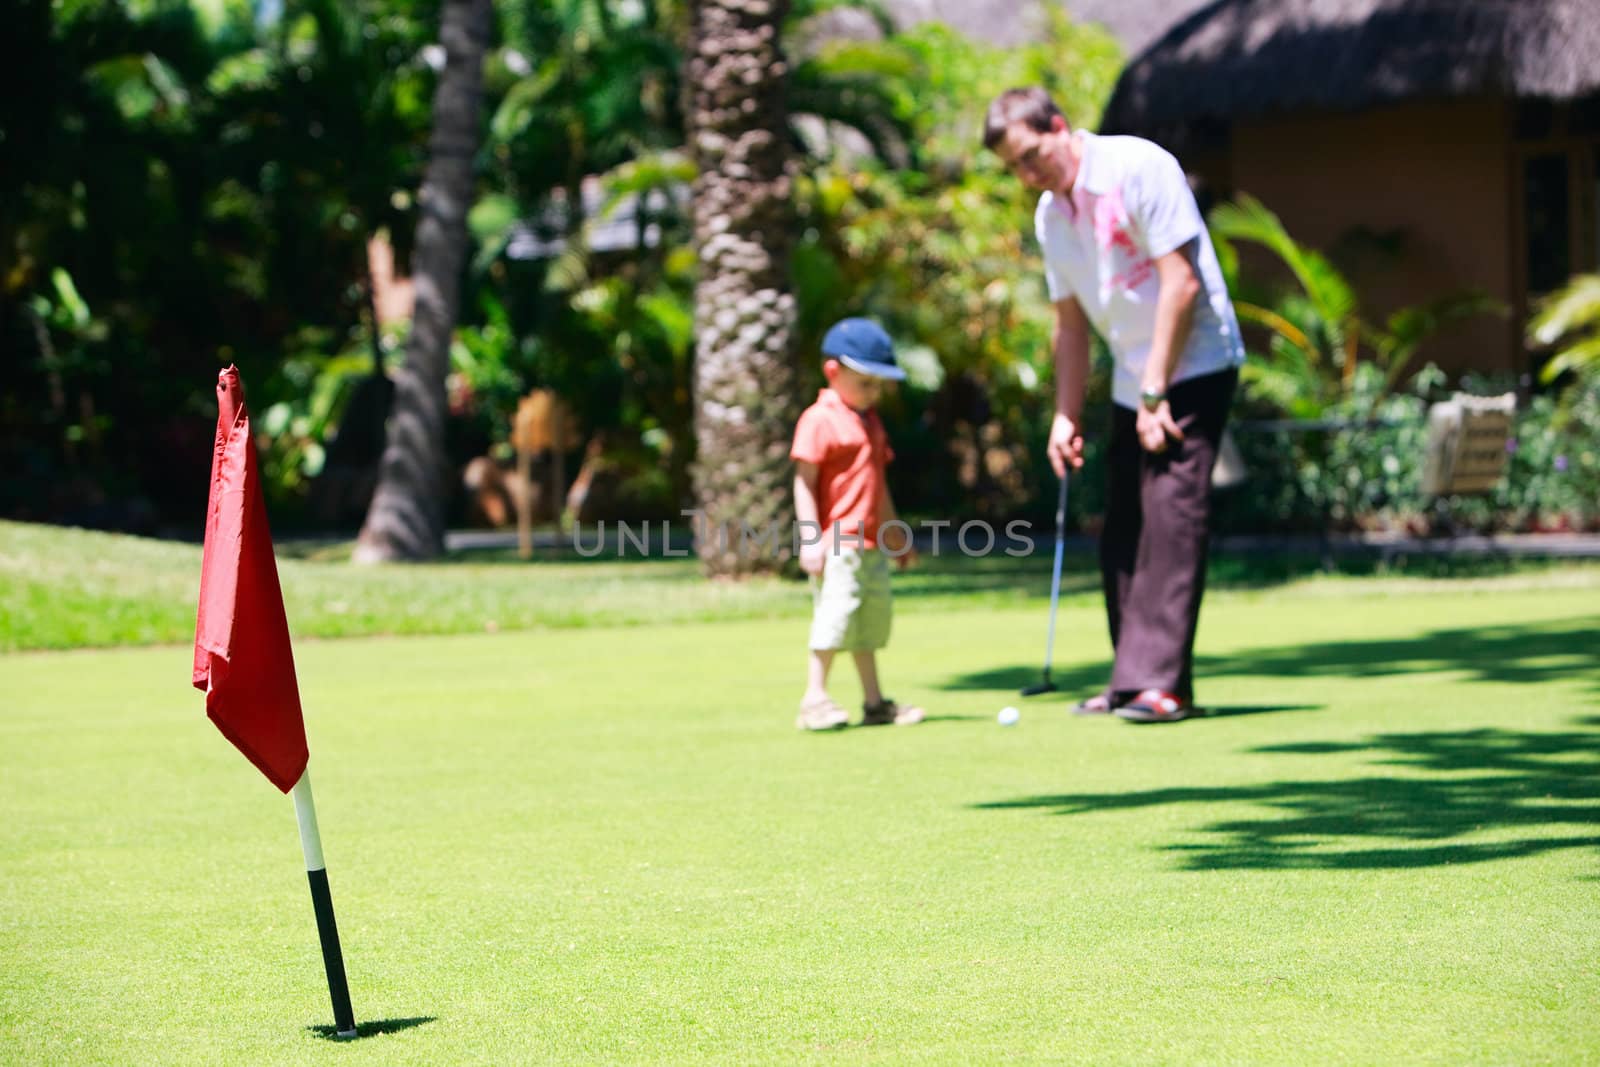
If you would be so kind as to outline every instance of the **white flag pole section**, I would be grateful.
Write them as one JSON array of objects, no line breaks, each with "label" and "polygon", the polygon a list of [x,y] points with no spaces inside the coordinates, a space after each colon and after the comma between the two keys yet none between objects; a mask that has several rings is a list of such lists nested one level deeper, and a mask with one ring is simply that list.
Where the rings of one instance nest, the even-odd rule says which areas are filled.
[{"label": "white flag pole section", "polygon": [[301,841],[333,1009],[337,1036],[351,1039],[357,1035],[319,834],[308,769],[301,776],[292,790]]}]

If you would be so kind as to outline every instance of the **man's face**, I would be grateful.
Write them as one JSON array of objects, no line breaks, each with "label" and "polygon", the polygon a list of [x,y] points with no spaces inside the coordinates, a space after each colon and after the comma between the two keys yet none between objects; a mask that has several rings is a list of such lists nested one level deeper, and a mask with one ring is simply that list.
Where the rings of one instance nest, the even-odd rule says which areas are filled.
[{"label": "man's face", "polygon": [[1069,147],[1070,131],[1059,117],[1053,117],[1051,129],[1042,133],[1021,122],[1013,123],[1007,127],[1005,136],[996,148],[997,153],[1011,171],[1030,188],[1040,191],[1064,192],[1076,178],[1076,165]]}]

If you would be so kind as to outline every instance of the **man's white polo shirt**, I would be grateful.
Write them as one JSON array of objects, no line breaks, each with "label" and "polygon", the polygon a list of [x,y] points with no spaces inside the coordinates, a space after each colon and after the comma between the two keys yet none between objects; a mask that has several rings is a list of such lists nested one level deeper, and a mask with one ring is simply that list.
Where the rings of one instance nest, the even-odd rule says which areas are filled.
[{"label": "man's white polo shirt", "polygon": [[1144,364],[1152,340],[1159,285],[1154,259],[1185,246],[1202,289],[1196,301],[1192,331],[1170,377],[1172,383],[1238,366],[1245,358],[1240,332],[1213,246],[1181,167],[1172,155],[1151,141],[1129,136],[1100,136],[1078,130],[1074,135],[1082,150],[1081,166],[1069,198],[1045,192],[1038,201],[1035,224],[1044,259],[1049,296],[1053,302],[1074,295],[1094,328],[1106,339],[1116,360],[1112,400],[1123,407],[1137,408]]}]

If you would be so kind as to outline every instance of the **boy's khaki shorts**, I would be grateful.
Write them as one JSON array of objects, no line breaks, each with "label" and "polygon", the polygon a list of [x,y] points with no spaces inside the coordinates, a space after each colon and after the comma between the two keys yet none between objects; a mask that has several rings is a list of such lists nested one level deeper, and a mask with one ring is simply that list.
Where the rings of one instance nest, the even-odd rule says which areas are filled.
[{"label": "boy's khaki shorts", "polygon": [[886,555],[881,550],[844,547],[825,555],[823,576],[810,578],[814,599],[814,613],[808,648],[813,650],[862,651],[879,650],[887,645],[891,629],[892,611],[889,567]]}]

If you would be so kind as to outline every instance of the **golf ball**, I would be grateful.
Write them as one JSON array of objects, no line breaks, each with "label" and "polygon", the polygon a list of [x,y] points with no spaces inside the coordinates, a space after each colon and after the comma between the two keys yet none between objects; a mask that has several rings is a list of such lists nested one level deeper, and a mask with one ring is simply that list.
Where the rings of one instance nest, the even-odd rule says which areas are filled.
[{"label": "golf ball", "polygon": [[1001,709],[997,716],[998,723],[1003,726],[1013,726],[1020,720],[1020,713],[1018,709],[1012,706],[1008,706]]}]

